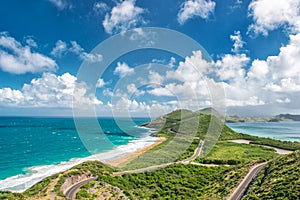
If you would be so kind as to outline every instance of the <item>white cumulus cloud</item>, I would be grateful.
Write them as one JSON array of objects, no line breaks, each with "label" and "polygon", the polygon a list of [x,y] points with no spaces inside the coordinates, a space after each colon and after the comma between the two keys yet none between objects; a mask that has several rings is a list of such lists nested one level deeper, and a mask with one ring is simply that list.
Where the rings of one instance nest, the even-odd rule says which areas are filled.
[{"label": "white cumulus cloud", "polygon": [[118,62],[117,65],[117,66],[114,71],[115,76],[116,75],[118,75],[122,78],[126,76],[126,75],[130,75],[134,73],[134,68],[130,68],[126,63],[122,63]]},{"label": "white cumulus cloud", "polygon": [[89,94],[87,87],[84,83],[78,83],[76,77],[68,73],[63,74],[59,76],[51,73],[43,73],[42,77],[34,79],[33,78],[29,84],[24,84],[20,90],[14,90],[10,88],[4,88],[0,89],[0,104],[5,106],[26,107],[48,107],[67,108],[71,108],[74,102],[82,104],[88,104],[99,105],[103,103],[95,97],[94,94]]},{"label": "white cumulus cloud", "polygon": [[96,88],[100,88],[104,86],[105,84],[106,86],[106,82],[101,78],[99,78],[96,84]]},{"label": "white cumulus cloud", "polygon": [[188,20],[195,17],[200,17],[204,19],[208,19],[214,12],[214,11],[216,4],[214,1],[208,0],[186,0],[181,6],[180,10],[177,16],[177,19],[180,24],[183,24]]},{"label": "white cumulus cloud", "polygon": [[222,80],[234,81],[244,79],[245,75],[245,69],[244,69],[249,61],[251,59],[244,54],[239,54],[235,55],[229,54],[227,54],[223,56],[221,60],[218,60],[215,65],[217,67],[215,71],[218,77]]},{"label": "white cumulus cloud", "polygon": [[6,33],[2,32],[0,35],[0,68],[4,71],[14,74],[24,74],[29,72],[34,73],[48,71],[56,71],[57,67],[58,67],[55,61],[45,55],[33,51],[29,45],[23,45],[14,38],[10,36]]},{"label": "white cumulus cloud", "polygon": [[249,16],[253,17],[254,23],[249,26],[249,33],[254,33],[254,35],[261,34],[268,35],[268,32],[276,29],[283,26],[286,26],[293,31],[300,31],[300,19],[299,15],[300,9],[300,0],[275,0],[277,1],[271,0],[254,0],[250,3],[249,8]]},{"label": "white cumulus cloud", "polygon": [[114,7],[112,8],[111,12],[106,14],[102,24],[106,32],[110,34],[127,31],[129,29],[134,28],[141,24],[145,23],[144,19],[143,19],[142,15],[145,11],[144,9],[139,7],[135,5],[135,0],[123,0]]}]

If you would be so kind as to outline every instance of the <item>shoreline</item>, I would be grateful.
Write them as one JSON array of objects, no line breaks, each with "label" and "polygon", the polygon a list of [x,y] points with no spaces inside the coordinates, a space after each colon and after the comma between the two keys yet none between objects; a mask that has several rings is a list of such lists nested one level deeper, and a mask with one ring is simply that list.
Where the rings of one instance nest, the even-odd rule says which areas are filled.
[{"label": "shoreline", "polygon": [[152,144],[136,151],[129,153],[121,157],[117,158],[113,160],[110,160],[104,163],[110,165],[114,167],[117,167],[123,164],[132,159],[137,157],[141,154],[149,150],[162,143],[167,139],[163,137],[158,137],[158,140]]},{"label": "shoreline", "polygon": [[[276,153],[280,155],[284,155],[292,153],[293,151],[288,150],[279,148],[266,145],[253,144],[253,145],[260,146],[268,148],[273,149],[277,152]],[[251,140],[241,139],[237,139],[235,140],[228,140],[226,141],[240,144],[251,144],[252,141]]]},{"label": "shoreline", "polygon": [[20,193],[23,192],[32,186],[40,181],[45,178],[64,171],[68,170],[73,167],[84,162],[89,161],[99,161],[108,164],[112,163],[112,166],[124,163],[129,159],[133,158],[150,149],[164,141],[164,139],[158,137],[154,137],[149,135],[148,136],[130,141],[128,144],[117,146],[116,148],[103,152],[91,155],[86,157],[80,158],[73,158],[67,161],[63,161],[58,164],[45,165],[35,166],[28,168],[26,174],[19,174],[0,180],[0,191],[8,191]]}]

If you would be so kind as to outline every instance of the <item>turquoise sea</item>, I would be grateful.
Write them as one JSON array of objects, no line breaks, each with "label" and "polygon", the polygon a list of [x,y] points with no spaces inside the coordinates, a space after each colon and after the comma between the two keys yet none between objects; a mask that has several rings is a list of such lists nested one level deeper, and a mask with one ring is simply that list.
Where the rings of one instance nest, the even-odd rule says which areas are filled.
[{"label": "turquoise sea", "polygon": [[274,139],[290,141],[296,141],[300,142],[300,122],[242,122],[240,123],[227,123],[228,126],[237,132],[245,133],[251,135],[263,137],[274,138]]},{"label": "turquoise sea", "polygon": [[[82,158],[91,155],[89,151],[85,147],[81,141],[72,118],[41,118],[19,117],[0,117],[0,189],[5,188],[4,184],[10,185],[10,177],[14,177],[11,181],[17,181],[18,176],[25,174],[29,175],[39,170],[38,166],[56,165],[68,161],[73,158]],[[132,141],[149,135],[149,129],[141,128],[136,126],[150,120],[145,118],[141,118],[133,119],[134,125],[127,119],[119,119],[118,122],[122,124],[122,129],[117,125],[115,120],[110,118],[99,118],[98,121],[103,131],[102,134],[96,131],[89,135],[91,140],[103,136],[109,140],[111,145],[98,145],[97,152],[103,152],[127,144]],[[85,131],[91,132],[88,125]],[[125,133],[135,133],[129,135]],[[125,126],[126,131],[123,130]]]}]

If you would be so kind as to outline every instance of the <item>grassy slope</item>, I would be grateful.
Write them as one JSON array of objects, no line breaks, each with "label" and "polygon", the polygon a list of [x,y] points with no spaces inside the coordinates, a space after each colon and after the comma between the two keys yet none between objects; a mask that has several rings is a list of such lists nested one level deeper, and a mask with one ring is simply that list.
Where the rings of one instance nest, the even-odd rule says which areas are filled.
[{"label": "grassy slope", "polygon": [[[223,129],[219,138],[220,142],[215,147],[211,153],[207,156],[207,160],[222,159],[227,162],[231,159],[238,163],[243,162],[243,165],[239,166],[211,168],[189,165],[171,166],[167,168],[147,173],[147,177],[144,173],[138,174],[126,175],[122,177],[112,177],[108,174],[115,170],[96,162],[90,162],[84,163],[75,167],[71,170],[62,174],[54,190],[58,194],[63,196],[59,191],[61,186],[67,177],[77,174],[87,173],[99,176],[99,181],[103,180],[122,189],[128,195],[134,199],[147,198],[153,198],[158,194],[162,197],[171,197],[175,195],[184,198],[185,194],[188,199],[197,197],[206,198],[220,199],[226,196],[246,172],[251,162],[259,160],[265,160],[271,158],[274,154],[272,150],[261,147],[254,147],[247,145],[229,143],[223,141],[230,139],[251,139],[257,142],[266,143],[273,146],[280,147],[286,147],[286,149],[300,149],[299,143],[287,143],[271,139],[267,139],[236,133],[212,116],[195,113],[187,110],[175,111],[169,114],[159,118],[148,124],[148,126],[157,128],[163,126],[156,135],[171,138],[176,134],[168,131],[171,128],[180,132],[182,136],[171,145],[175,148],[188,137],[190,146],[187,146],[187,151],[181,155],[181,159],[191,156],[198,143],[200,138],[203,139],[212,118],[215,124],[215,130]],[[8,192],[0,192],[0,199],[26,199],[30,197],[43,197],[47,191],[49,183],[55,179],[57,175],[45,179],[22,194],[15,194]],[[166,142],[156,147],[153,151],[149,151],[148,154],[152,154],[155,150],[160,151],[169,141]],[[196,135],[188,131],[190,126],[198,125]],[[161,158],[163,154],[156,154],[154,158]],[[135,185],[138,188],[132,188],[131,184]],[[183,130],[178,128],[183,126]],[[143,187],[144,191],[139,189]]]},{"label": "grassy slope", "polygon": [[105,181],[120,188],[132,199],[176,199],[210,199],[208,198],[217,199],[222,199],[226,196],[228,196],[231,190],[238,182],[244,174],[245,170],[248,166],[227,167],[223,166],[217,167],[206,167],[190,165],[173,165],[160,170],[145,173],[125,175],[121,177],[107,177]]},{"label": "grassy slope", "polygon": [[260,174],[253,184],[250,188],[248,194],[243,198],[244,200],[257,199],[257,200],[262,199],[286,199],[295,200],[300,199],[300,151],[297,151],[291,154],[282,156],[277,158],[273,161],[268,164]]},{"label": "grassy slope", "polygon": [[[97,182],[104,182],[121,189],[125,195],[131,199],[151,199],[155,198],[186,199],[222,199],[227,196],[236,184],[241,180],[249,166],[244,164],[235,166],[206,167],[191,165],[174,165],[158,170],[146,173],[130,174],[119,177],[113,177],[109,175],[114,170],[98,162],[86,162],[71,169],[63,173],[54,189],[59,198],[64,199],[64,195],[59,190],[60,187],[64,182],[66,178],[79,174],[87,173],[98,177]],[[23,194],[16,194],[8,192],[0,192],[0,199],[6,199],[13,200],[33,198],[42,199],[46,196],[46,192],[48,188],[49,181],[51,182],[56,177],[51,177],[42,181],[31,188]],[[86,188],[83,188],[83,191],[79,191],[79,195],[83,193],[86,199],[93,199],[96,194],[90,194]]]},{"label": "grassy slope", "polygon": [[273,158],[277,155],[273,149],[263,147],[259,146],[244,144],[240,144],[229,142],[218,142],[207,156],[203,158],[198,158],[197,161],[202,163],[213,164],[238,164],[246,162],[251,162],[255,161],[257,162],[261,162],[272,159]]}]

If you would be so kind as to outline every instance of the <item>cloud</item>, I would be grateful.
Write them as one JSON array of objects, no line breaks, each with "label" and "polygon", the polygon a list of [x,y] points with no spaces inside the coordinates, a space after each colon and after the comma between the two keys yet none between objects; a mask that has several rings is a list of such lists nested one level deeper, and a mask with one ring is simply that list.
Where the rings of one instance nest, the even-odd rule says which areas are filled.
[{"label": "cloud", "polygon": [[147,92],[152,95],[154,95],[160,97],[164,96],[168,96],[173,97],[174,95],[168,88],[164,87],[157,87],[159,88],[155,88]]},{"label": "cloud", "polygon": [[254,60],[247,74],[248,78],[255,80],[257,85],[260,80],[262,87],[269,91],[276,92],[296,92],[300,90],[300,82],[299,77],[300,69],[298,64],[300,63],[300,34],[295,35],[290,35],[290,40],[287,45],[280,48],[280,53],[276,56],[270,56],[265,60]]},{"label": "cloud", "polygon": [[272,70],[272,74],[273,78],[282,78],[291,77],[298,78],[300,73],[299,62],[300,64],[300,33],[296,35],[290,35],[290,40],[288,44],[287,45],[280,48],[280,52],[278,56],[270,56],[267,58],[267,62],[270,67]]},{"label": "cloud", "polygon": [[61,10],[68,9],[72,8],[72,5],[65,0],[47,0],[54,5],[57,9]]},{"label": "cloud", "polygon": [[169,65],[169,67],[173,68],[175,66],[176,60],[174,57],[171,57],[168,65]]},{"label": "cloud", "polygon": [[180,24],[183,24],[188,20],[195,17],[200,17],[204,19],[208,19],[210,16],[210,15],[214,13],[214,11],[216,4],[214,1],[208,0],[186,0],[181,6],[180,10],[177,16],[177,19]]},{"label": "cloud", "polygon": [[239,54],[235,55],[229,54],[227,54],[223,56],[222,59],[217,61],[215,65],[216,65],[216,67],[215,72],[220,79],[224,81],[235,81],[239,80],[244,79],[245,75],[245,69],[244,69],[250,60],[251,59],[244,54]]},{"label": "cloud", "polygon": [[283,98],[285,99],[276,99],[276,101],[277,103],[286,104],[290,103],[292,101],[288,98]]},{"label": "cloud", "polygon": [[66,73],[60,76],[50,73],[43,73],[42,77],[36,79],[32,79],[29,84],[24,84],[21,90],[14,90],[10,88],[4,88],[0,89],[0,104],[4,106],[21,107],[44,107],[71,108],[74,102],[85,105],[87,104],[100,105],[103,103],[92,94],[89,94],[87,87],[84,83],[78,83],[76,77],[68,73]]},{"label": "cloud", "polygon": [[25,41],[27,45],[34,48],[38,47],[37,43],[31,38],[29,36],[28,39],[27,37]]},{"label": "cloud", "polygon": [[149,77],[149,83],[160,85],[163,83],[164,79],[165,78],[158,73],[154,71],[150,70],[149,73],[148,79]]},{"label": "cloud", "polygon": [[0,68],[4,71],[14,74],[36,73],[40,72],[49,71],[56,71],[57,67],[56,62],[52,59],[42,54],[33,51],[30,46],[26,45],[25,46],[6,33],[2,32],[0,35]]},{"label": "cloud", "polygon": [[133,30],[132,28],[132,33],[129,38],[130,40],[134,41],[138,41],[140,47],[152,47],[157,39],[157,33],[153,31],[149,30],[145,30],[141,28],[134,28]]},{"label": "cloud", "polygon": [[300,92],[300,81],[299,79],[297,80],[290,78],[284,78],[282,79],[276,83],[268,83],[265,87],[265,89],[269,90],[273,92],[285,92],[283,93],[290,92]]},{"label": "cloud", "polygon": [[122,78],[126,76],[126,75],[130,75],[134,73],[134,68],[130,68],[126,63],[122,63],[118,62],[117,65],[117,66],[114,71],[115,76],[116,75],[118,75]]},{"label": "cloud", "polygon": [[255,35],[262,34],[266,36],[268,35],[268,32],[276,29],[280,27],[285,27],[290,30],[300,32],[300,15],[299,17],[300,9],[300,0],[275,0],[277,1],[271,0],[252,0],[248,8],[249,12],[249,16],[253,18],[254,23],[250,25],[248,29],[248,33],[251,34],[251,33]]},{"label": "cloud", "polygon": [[0,89],[0,102],[4,103],[5,104],[19,104],[24,98],[23,93],[18,90],[14,90],[10,88],[2,88],[4,89]]},{"label": "cloud", "polygon": [[101,54],[95,53],[96,54],[91,53],[87,53],[76,41],[71,41],[69,46],[66,42],[59,40],[56,43],[55,47],[52,49],[51,54],[56,57],[60,58],[63,55],[67,53],[72,53],[76,55],[81,59],[88,62],[101,62],[103,58]]},{"label": "cloud", "polygon": [[96,88],[100,88],[104,86],[105,84],[106,86],[106,82],[103,82],[105,81],[101,78],[99,79],[98,80],[96,84]]},{"label": "cloud", "polygon": [[142,15],[145,11],[144,9],[139,7],[135,6],[135,0],[123,0],[114,7],[112,8],[111,12],[106,14],[102,24],[106,32],[110,34],[127,31],[129,29],[134,28],[141,24],[145,23],[144,18],[143,20]]},{"label": "cloud", "polygon": [[138,96],[146,94],[145,93],[145,91],[141,90],[138,89],[134,83],[132,83],[126,86],[126,87],[129,94],[132,95]]},{"label": "cloud", "polygon": [[239,53],[242,50],[245,43],[242,39],[240,31],[236,31],[235,30],[234,35],[230,35],[230,39],[234,42],[233,46],[234,47],[230,50],[235,53]]},{"label": "cloud", "polygon": [[241,7],[242,3],[243,3],[242,0],[236,0],[232,6],[230,6],[231,11],[232,11]]},{"label": "cloud", "polygon": [[252,64],[249,71],[248,70],[247,76],[252,79],[257,79],[259,80],[264,79],[269,72],[269,68],[268,64],[264,61],[255,59],[252,63]]},{"label": "cloud", "polygon": [[235,107],[253,106],[259,106],[267,104],[262,100],[261,100],[256,96],[251,96],[250,98],[243,100],[235,100],[227,98],[226,101],[226,106]]},{"label": "cloud", "polygon": [[97,14],[102,14],[109,10],[109,7],[106,3],[102,2],[95,2],[93,8],[94,12]]},{"label": "cloud", "polygon": [[212,62],[210,62],[206,60],[202,57],[202,52],[200,51],[193,51],[191,56],[186,57],[184,62],[179,62],[179,66],[178,67],[175,71],[175,73],[167,73],[167,77],[170,78],[177,79],[180,81],[192,82],[197,81],[201,78],[203,78],[206,73],[208,73],[208,72],[212,65]]},{"label": "cloud", "polygon": [[60,40],[59,39],[56,43],[54,48],[52,49],[51,54],[52,55],[57,57],[61,57],[63,53],[64,53],[68,50],[66,42],[64,42]]}]

